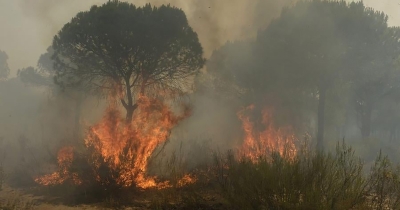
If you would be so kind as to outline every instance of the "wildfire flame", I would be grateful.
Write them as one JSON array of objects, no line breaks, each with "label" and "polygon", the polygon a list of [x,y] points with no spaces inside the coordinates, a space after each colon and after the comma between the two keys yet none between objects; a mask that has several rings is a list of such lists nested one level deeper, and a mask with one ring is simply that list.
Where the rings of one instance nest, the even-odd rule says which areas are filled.
[{"label": "wildfire flame", "polygon": [[[146,175],[147,168],[149,160],[156,147],[167,140],[173,127],[190,114],[189,110],[186,106],[182,115],[175,114],[164,102],[144,96],[140,96],[137,101],[138,107],[131,122],[127,122],[121,115],[121,113],[116,103],[110,103],[102,120],[97,124],[89,128],[87,135],[84,142],[86,147],[89,152],[89,161],[93,168],[95,179],[99,181],[112,179],[117,185],[126,187],[133,186],[144,188],[165,188],[170,186],[169,181],[161,182],[157,182],[155,177],[150,177]],[[59,166],[62,171],[36,179],[38,183],[46,185],[53,184],[59,184],[72,177],[64,175],[69,173],[69,168],[73,159],[73,148],[62,148],[59,153]],[[193,183],[195,179],[189,175],[185,175],[178,185],[184,185]],[[104,171],[108,172],[106,179],[104,179]]]},{"label": "wildfire flame", "polygon": [[81,181],[76,173],[71,173],[70,170],[71,165],[74,158],[74,151],[73,147],[64,147],[58,151],[57,159],[58,165],[59,170],[51,174],[40,177],[35,179],[36,182],[43,185],[50,185],[61,184],[68,180],[72,180],[73,183],[78,185],[81,184]]},{"label": "wildfire flame", "polygon": [[295,143],[296,139],[290,127],[286,127],[278,128],[274,125],[272,117],[272,113],[273,113],[271,108],[264,108],[261,113],[262,115],[261,126],[257,126],[257,130],[254,122],[249,115],[254,111],[255,106],[253,104],[244,108],[237,113],[238,118],[242,121],[242,127],[245,134],[243,143],[239,150],[239,156],[250,159],[251,161],[255,162],[261,157],[269,156],[273,152],[277,152],[283,157],[290,159],[294,158],[297,152]]}]

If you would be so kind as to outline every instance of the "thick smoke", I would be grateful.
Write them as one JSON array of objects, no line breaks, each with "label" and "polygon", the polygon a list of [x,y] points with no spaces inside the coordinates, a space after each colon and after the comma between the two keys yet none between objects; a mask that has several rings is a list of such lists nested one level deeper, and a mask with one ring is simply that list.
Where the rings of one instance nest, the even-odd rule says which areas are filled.
[{"label": "thick smoke", "polygon": [[[4,90],[8,88],[1,89],[2,94],[13,98],[0,101],[1,106],[6,108],[1,110],[1,123],[5,125],[1,132],[6,142],[13,142],[14,154],[27,152],[16,143],[20,139],[26,139],[29,150],[45,148],[47,153],[63,144],[69,144],[74,137],[76,119],[74,119],[77,102],[74,95],[66,95],[62,97],[53,97],[59,94],[56,87],[38,87],[22,84],[19,78],[14,78],[3,85],[14,86],[13,93]],[[62,0],[49,1],[45,0],[32,1],[28,0],[19,0],[15,1],[0,2],[0,8],[8,8],[0,17],[4,20],[10,20],[1,25],[6,31],[0,35],[0,48],[9,54],[8,63],[11,69],[11,77],[16,77],[17,70],[31,66],[36,66],[40,55],[46,52],[47,47],[51,45],[54,35],[79,12],[87,10],[93,5],[101,5],[106,0],[89,0],[85,1],[73,0],[68,1]],[[230,41],[255,38],[258,30],[266,27],[271,20],[278,16],[282,7],[291,4],[293,0],[258,0],[254,1],[230,0],[219,1],[211,0],[149,0],[129,0],[138,7],[150,2],[154,7],[163,4],[170,4],[184,10],[191,26],[198,34],[205,53],[204,57],[209,58],[213,51]],[[193,116],[176,132],[188,139],[204,139],[209,138],[215,141],[228,140],[232,141],[234,136],[238,136],[238,132],[230,132],[233,127],[238,128],[237,119],[234,108],[217,102],[207,94],[193,96]],[[92,98],[83,103],[81,111],[81,131],[101,117],[102,107],[99,98]],[[32,159],[31,155],[27,154],[27,158]],[[20,104],[15,106],[11,101]],[[180,137],[177,142],[184,140]],[[30,91],[23,91],[24,87]]]}]

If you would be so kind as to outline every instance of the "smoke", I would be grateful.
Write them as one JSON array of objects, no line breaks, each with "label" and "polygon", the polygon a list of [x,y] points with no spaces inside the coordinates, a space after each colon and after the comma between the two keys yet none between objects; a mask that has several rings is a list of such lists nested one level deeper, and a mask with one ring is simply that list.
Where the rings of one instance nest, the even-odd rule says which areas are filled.
[{"label": "smoke", "polygon": [[[98,5],[107,1],[105,0],[87,0],[83,1],[75,0],[51,0],[53,1],[41,0],[34,1],[26,0],[17,0],[13,1],[0,1],[0,15],[2,31],[0,35],[0,48],[8,53],[10,58],[11,76],[15,76],[17,69],[35,65],[40,54],[44,52],[51,43],[53,37],[61,27],[80,11],[84,11],[89,9],[91,5]],[[146,3],[150,3],[154,5],[169,4],[183,9],[187,16],[191,25],[198,34],[205,51],[206,59],[210,56],[213,50],[218,48],[228,40],[232,41],[242,39],[254,37],[258,29],[266,27],[271,19],[278,16],[282,7],[288,5],[292,4],[297,0],[256,0],[252,1],[234,0],[127,0],[136,5],[141,6]],[[398,25],[400,21],[397,11],[400,6],[397,1],[387,0],[376,1],[374,0],[366,0],[364,4],[383,11],[389,15],[391,25]]]},{"label": "smoke", "polygon": [[[7,1],[0,1],[0,16],[2,32],[0,36],[0,49],[6,52],[9,56],[9,64],[11,71],[10,77],[16,76],[17,70],[29,66],[35,66],[40,56],[52,42],[53,36],[80,11],[86,11],[93,5],[100,5],[107,0],[34,0],[21,0]],[[205,53],[204,57],[209,58],[214,51],[222,46],[228,41],[251,39],[256,36],[258,30],[266,28],[271,20],[279,16],[281,9],[285,6],[293,4],[296,0],[253,0],[249,1],[241,0],[127,0],[138,6],[150,3],[156,6],[163,4],[169,4],[183,9],[192,27],[198,34]],[[21,83],[13,79],[0,90],[0,107],[0,124],[5,138],[9,140],[18,139],[20,133],[32,134],[31,138],[59,141],[60,136],[68,136],[74,128],[74,111],[75,101],[68,99],[47,103],[47,95],[41,91],[26,90]],[[228,102],[219,101],[208,93],[200,93],[193,98],[192,104],[195,104],[192,117],[186,120],[179,130],[188,138],[209,138],[225,146],[227,142],[239,141],[240,133],[237,129],[240,125],[235,114],[239,105]],[[400,18],[397,14],[400,4],[392,0],[364,0],[366,5],[385,12],[390,16],[389,25],[400,25]],[[99,112],[93,110],[96,106],[96,99],[92,99],[84,105],[83,111],[88,116],[83,119],[94,119],[99,117]],[[44,121],[44,130],[40,130],[40,120]],[[248,56],[244,50],[239,56]],[[18,107],[14,104],[18,100]],[[10,93],[10,88],[15,86]],[[59,122],[61,118],[64,122]],[[49,107],[53,107],[50,111]]]},{"label": "smoke", "polygon": [[[15,76],[16,70],[29,66],[35,66],[39,55],[44,52],[51,43],[53,37],[62,27],[66,23],[79,12],[88,10],[93,5],[98,5],[107,1],[105,0],[51,0],[53,1],[41,0],[34,1],[26,0],[18,0],[14,1],[0,1],[0,18],[7,21],[2,22],[2,33],[0,36],[0,48],[8,53],[10,58],[9,63],[12,70],[11,76]],[[198,34],[201,42],[204,48],[206,58],[210,56],[213,50],[216,49],[229,40],[235,40],[254,37],[258,29],[266,27],[269,21],[280,13],[281,8],[286,5],[290,4],[294,0],[257,0],[253,1],[233,0],[131,0],[127,1],[141,7],[146,3],[150,3],[156,6],[163,4],[170,4],[184,10],[191,25]]]}]

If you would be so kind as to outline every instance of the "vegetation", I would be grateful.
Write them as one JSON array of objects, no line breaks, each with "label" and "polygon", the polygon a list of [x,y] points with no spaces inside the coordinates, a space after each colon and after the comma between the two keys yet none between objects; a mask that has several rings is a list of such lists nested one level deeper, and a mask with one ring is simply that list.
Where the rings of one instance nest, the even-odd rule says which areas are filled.
[{"label": "vegetation", "polygon": [[[40,58],[36,67],[27,67],[18,71],[19,80],[7,78],[10,71],[7,64],[7,53],[0,51],[0,89],[17,89],[21,83],[34,85],[51,91],[62,90],[74,101],[72,112],[64,112],[63,118],[72,113],[73,128],[63,128],[64,124],[47,126],[51,129],[60,127],[72,136],[73,141],[61,139],[54,148],[32,149],[27,138],[23,135],[15,142],[21,154],[11,175],[5,178],[4,149],[0,147],[0,191],[10,187],[23,187],[26,193],[43,196],[50,203],[63,203],[70,206],[92,203],[105,208],[137,207],[143,209],[393,209],[400,209],[400,166],[397,159],[390,160],[381,151],[373,162],[368,159],[372,153],[359,158],[356,153],[361,147],[347,146],[356,141],[341,142],[331,151],[337,139],[351,135],[365,145],[374,143],[376,148],[389,141],[397,155],[399,149],[393,140],[400,140],[400,29],[387,24],[388,18],[385,14],[366,7],[362,2],[328,1],[320,0],[300,1],[282,10],[281,15],[260,31],[255,39],[229,42],[214,52],[207,64],[203,56],[203,50],[196,33],[189,24],[183,11],[170,5],[137,7],[132,4],[114,0],[78,14],[57,33],[52,44]],[[185,105],[182,116],[178,115],[171,101],[191,89],[196,84],[195,94],[217,96],[201,104],[213,103],[219,97],[232,116],[238,116],[237,122],[228,122],[244,136],[237,136],[235,132],[218,134],[231,141],[220,150],[206,143],[187,141],[166,150],[172,138],[185,139],[187,134],[171,133],[174,127],[191,133],[179,125],[190,113]],[[104,119],[90,128],[84,142],[80,134],[81,121],[86,93],[100,93],[112,96]],[[258,154],[265,152],[257,158],[250,158],[237,148],[243,138],[253,140],[253,144],[264,144],[269,150],[256,148]],[[304,144],[291,147],[292,156],[285,156],[280,144],[285,141],[286,132],[295,143],[295,137],[305,133],[311,137]],[[35,206],[18,199],[3,200],[0,195],[0,209],[29,209]],[[218,127],[222,121],[215,122],[211,107],[207,112],[206,123]],[[14,101],[13,96],[1,94],[0,111],[4,100]],[[250,116],[239,117],[242,107],[248,107]],[[118,116],[120,108],[125,108],[126,115],[122,122]],[[57,164],[58,170],[43,165],[44,161]],[[202,78],[196,76],[204,64],[207,68]],[[46,153],[49,157],[36,160],[35,154]],[[257,135],[265,135],[268,143],[258,141]],[[5,108],[4,118],[11,116]],[[209,88],[207,93],[198,87]],[[30,100],[28,92],[22,96]],[[202,125],[194,123],[195,130]],[[6,155],[14,155],[11,149]],[[252,148],[243,152],[253,152]]]},{"label": "vegetation", "polygon": [[[121,208],[131,206],[140,207],[144,209],[372,209],[398,209],[400,205],[400,165],[395,167],[387,157],[380,153],[372,165],[371,170],[367,170],[362,160],[355,155],[355,151],[343,142],[337,144],[336,151],[332,153],[315,152],[308,144],[303,144],[296,157],[289,159],[276,153],[262,155],[256,162],[236,155],[235,150],[224,153],[213,152],[214,159],[210,159],[210,148],[202,144],[196,143],[187,147],[182,147],[170,156],[160,156],[153,161],[153,172],[163,179],[175,182],[185,174],[190,173],[196,176],[198,182],[182,187],[176,185],[163,189],[148,189],[144,190],[107,188],[112,185],[75,186],[68,182],[58,186],[47,187],[34,193],[38,195],[45,195],[50,198],[54,196],[61,198],[63,203],[70,205],[76,205],[84,203],[97,203],[105,208]],[[200,163],[190,156],[192,150],[204,155],[204,161]],[[158,171],[158,162],[167,162],[164,169]],[[9,204],[21,205],[24,203],[9,200]],[[148,203],[142,203],[141,199],[148,199]],[[28,205],[33,206],[31,201]]]},{"label": "vegetation", "polygon": [[[259,32],[256,41],[241,41],[227,44],[215,52],[207,64],[208,70],[214,75],[217,88],[235,90],[234,86],[241,90],[239,97],[244,103],[255,102],[262,105],[276,107],[280,119],[275,120],[289,124],[304,132],[310,131],[310,115],[316,115],[316,140],[319,149],[323,149],[326,122],[326,114],[330,129],[336,129],[340,127],[350,127],[344,123],[355,120],[360,124],[360,130],[363,138],[370,137],[373,124],[372,120],[383,120],[375,113],[380,105],[396,103],[399,93],[400,70],[398,64],[398,58],[400,54],[399,30],[395,27],[390,27],[386,24],[388,19],[385,14],[366,7],[362,2],[349,4],[344,1],[299,1],[295,6],[284,9],[280,17],[274,20],[266,29]],[[343,137],[346,133],[341,132],[337,138]]]},{"label": "vegetation", "polygon": [[10,70],[8,66],[7,59],[8,61],[8,54],[7,56],[6,52],[0,50],[0,79],[6,79],[8,76],[10,72]]},{"label": "vegetation", "polygon": [[149,4],[143,7],[137,7],[131,4],[117,1],[111,1],[101,6],[93,6],[89,11],[80,13],[67,24],[63,28],[54,39],[53,46],[57,82],[61,85],[75,85],[79,83],[85,85],[87,89],[99,88],[103,91],[118,88],[118,94],[122,94],[121,102],[127,112],[127,120],[131,121],[134,109],[138,106],[134,99],[140,94],[158,94],[167,90],[176,93],[184,90],[187,86],[188,78],[195,75],[202,67],[204,63],[202,56],[203,51],[196,34],[189,25],[185,15],[182,10],[169,6],[153,7]]}]

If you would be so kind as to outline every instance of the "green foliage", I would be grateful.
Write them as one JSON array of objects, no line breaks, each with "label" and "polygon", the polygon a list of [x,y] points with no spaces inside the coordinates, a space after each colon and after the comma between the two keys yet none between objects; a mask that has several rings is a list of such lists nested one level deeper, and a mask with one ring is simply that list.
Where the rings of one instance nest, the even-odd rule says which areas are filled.
[{"label": "green foliage", "polygon": [[[398,200],[395,196],[400,184],[393,181],[383,190],[377,182],[387,182],[384,177],[378,176],[384,174],[382,169],[373,169],[373,173],[370,177],[366,177],[363,173],[363,165],[360,159],[354,157],[354,150],[349,147],[343,142],[342,145],[338,143],[335,154],[313,153],[306,149],[300,150],[298,156],[292,160],[285,159],[276,154],[271,155],[272,158],[263,157],[259,161],[255,163],[245,159],[235,159],[231,152],[224,162],[225,166],[225,170],[220,170],[221,177],[225,177],[223,182],[221,182],[224,192],[223,194],[235,209],[371,209],[371,205],[379,204],[378,200],[389,200],[387,199],[379,198],[371,200],[369,195],[374,195],[377,189],[381,189],[385,196],[390,195],[390,200],[397,205]],[[377,158],[376,165],[382,166],[381,158]]]}]

